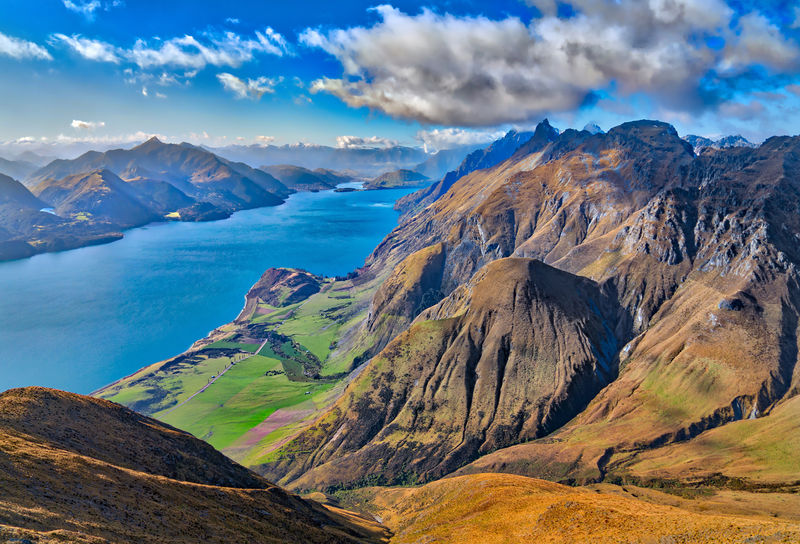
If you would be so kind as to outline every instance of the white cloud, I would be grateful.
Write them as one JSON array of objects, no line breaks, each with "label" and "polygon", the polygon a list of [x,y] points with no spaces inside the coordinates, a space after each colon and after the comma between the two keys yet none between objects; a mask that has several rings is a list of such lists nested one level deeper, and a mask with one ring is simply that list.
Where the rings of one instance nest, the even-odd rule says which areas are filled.
[{"label": "white cloud", "polygon": [[466,130],[452,127],[442,129],[422,130],[417,132],[416,139],[422,143],[424,148],[428,152],[432,152],[444,149],[448,149],[464,145],[486,143],[499,139],[506,133],[501,130]]},{"label": "white cloud", "polygon": [[93,20],[95,16],[95,11],[101,8],[101,4],[99,0],[63,0],[64,6],[68,9],[82,15],[88,19],[86,20]]},{"label": "white cloud", "polygon": [[240,22],[239,18],[229,17],[227,19],[226,17],[226,22],[230,24],[239,24]]},{"label": "white cloud", "polygon": [[[594,91],[613,89],[621,97],[647,92],[657,106],[679,111],[698,111],[725,101],[725,79],[739,77],[749,66],[764,65],[772,74],[796,69],[800,60],[797,46],[758,13],[741,17],[733,28],[734,12],[721,0],[572,0],[577,15],[562,19],[554,16],[556,1],[531,0],[544,14],[527,24],[516,17],[495,20],[480,16],[457,16],[425,10],[413,17],[385,4],[373,9],[382,19],[372,26],[329,30],[307,29],[299,35],[301,44],[322,49],[342,63],[342,78],[321,78],[311,83],[310,91],[331,93],[353,107],[367,107],[397,118],[412,119],[423,123],[464,126],[489,126],[527,121],[547,113],[573,111],[592,98]],[[706,46],[705,37],[722,36],[727,44],[721,51]],[[716,95],[706,87],[708,74],[715,74],[721,83]]]},{"label": "white cloud", "polygon": [[33,42],[9,36],[0,32],[0,55],[5,55],[19,60],[24,59],[31,59],[52,60],[50,53],[43,47]]},{"label": "white cloud", "polygon": [[225,89],[231,92],[239,99],[250,98],[254,100],[258,100],[265,94],[270,94],[275,92],[274,87],[282,81],[282,77],[272,79],[261,76],[255,79],[251,79],[243,80],[229,73],[221,73],[216,76]]},{"label": "white cloud", "polygon": [[100,10],[108,11],[114,7],[124,6],[124,0],[112,0],[102,3],[98,0],[63,0],[64,7],[69,10],[79,14],[85,17],[87,21],[93,21],[96,16],[96,12]]},{"label": "white cloud", "polygon": [[84,130],[93,130],[97,128],[101,128],[105,126],[105,122],[82,121],[80,120],[72,120],[70,126],[77,129]]},{"label": "white cloud", "polygon": [[141,92],[142,95],[146,97],[148,96],[148,90],[146,86],[143,86]]},{"label": "white cloud", "polygon": [[155,95],[156,98],[162,99],[166,99],[167,97],[167,95],[159,92],[156,92]]},{"label": "white cloud", "polygon": [[275,141],[275,137],[271,136],[260,135],[256,136],[255,141],[259,144],[265,146],[270,144],[274,142]]},{"label": "white cloud", "polygon": [[130,49],[118,47],[110,43],[95,39],[85,38],[77,34],[70,36],[58,33],[51,36],[51,43],[60,42],[65,44],[80,55],[89,60],[118,63],[124,60],[145,69],[172,67],[185,69],[184,78],[191,79],[198,71],[210,65],[219,67],[223,66],[238,67],[244,63],[253,60],[257,54],[270,54],[280,56],[291,54],[291,49],[282,35],[268,27],[262,32],[256,30],[254,38],[247,38],[233,32],[226,32],[222,34],[205,34],[199,39],[191,35],[187,35],[166,40],[153,39],[153,45],[142,39],[138,39]]},{"label": "white cloud", "polygon": [[377,136],[365,137],[361,137],[344,135],[336,137],[336,147],[349,149],[362,148],[387,148],[399,145],[397,141]]},{"label": "white cloud", "polygon": [[120,63],[120,51],[112,45],[103,41],[86,38],[76,34],[71,36],[58,33],[51,36],[51,43],[63,43],[84,58],[94,61],[116,63]]},{"label": "white cloud", "polygon": [[199,70],[209,65],[237,67],[254,58],[256,54],[269,54],[280,56],[290,53],[289,45],[282,36],[269,27],[262,32],[257,31],[254,38],[245,38],[233,32],[226,32],[221,35],[207,35],[204,43],[190,35],[159,42],[157,46],[151,46],[144,40],[137,40],[132,49],[126,53],[127,58],[142,68],[170,66]]}]

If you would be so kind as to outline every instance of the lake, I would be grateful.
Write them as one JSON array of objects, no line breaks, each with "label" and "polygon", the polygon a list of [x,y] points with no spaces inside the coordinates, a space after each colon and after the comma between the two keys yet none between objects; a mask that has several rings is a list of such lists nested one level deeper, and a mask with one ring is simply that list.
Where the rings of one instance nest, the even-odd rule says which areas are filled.
[{"label": "lake", "polygon": [[35,256],[24,260],[0,263],[0,391],[13,387],[39,385],[87,394],[144,366],[178,354],[214,328],[234,319],[243,306],[245,293],[267,268],[279,266],[298,267],[329,276],[344,274],[362,265],[366,256],[396,224],[399,215],[392,209],[394,201],[412,189],[378,191],[295,193],[282,206],[238,212],[228,219],[209,223],[166,223],[128,230],[124,239],[109,244]]}]

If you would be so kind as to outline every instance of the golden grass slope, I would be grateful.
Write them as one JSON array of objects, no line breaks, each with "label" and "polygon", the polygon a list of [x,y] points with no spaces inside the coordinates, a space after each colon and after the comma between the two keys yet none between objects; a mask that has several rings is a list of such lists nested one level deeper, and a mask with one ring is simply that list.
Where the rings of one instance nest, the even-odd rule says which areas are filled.
[{"label": "golden grass slope", "polygon": [[320,505],[303,500],[280,489],[224,457],[209,446],[187,434],[109,402],[42,388],[28,388],[6,391],[0,399],[0,537],[27,538],[42,542],[144,543],[250,542],[259,543],[313,542],[330,544],[385,541],[385,532],[375,524],[345,513],[334,513]]},{"label": "golden grass slope", "polygon": [[692,512],[684,508],[655,503],[665,498],[650,495],[645,502],[608,485],[603,489],[573,488],[546,481],[505,474],[478,474],[440,480],[417,488],[369,488],[356,491],[344,496],[346,502],[367,509],[382,520],[394,532],[391,544],[434,543],[463,544],[569,543],[574,544],[619,543],[690,543],[797,542],[800,538],[800,522],[761,517]]}]

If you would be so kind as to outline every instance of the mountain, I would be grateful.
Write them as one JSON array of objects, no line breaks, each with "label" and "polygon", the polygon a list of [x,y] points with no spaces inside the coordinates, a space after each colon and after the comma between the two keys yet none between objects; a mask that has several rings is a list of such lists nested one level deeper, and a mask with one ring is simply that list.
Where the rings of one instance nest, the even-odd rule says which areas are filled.
[{"label": "mountain", "polygon": [[286,186],[293,190],[300,191],[315,191],[333,189],[336,185],[335,180],[331,178],[327,173],[312,171],[306,168],[290,165],[276,165],[272,166],[262,166],[259,168],[273,176]]},{"label": "mountain", "polygon": [[590,122],[584,126],[583,130],[588,132],[591,134],[599,134],[604,132],[596,123],[592,122]]},{"label": "mountain", "polygon": [[0,157],[0,174],[6,175],[15,179],[24,179],[30,175],[33,172],[39,168],[36,164],[22,160],[10,160]]},{"label": "mountain", "polygon": [[[764,494],[753,494],[725,499],[719,496],[697,496],[687,499],[661,492],[628,486],[620,487],[607,485],[579,488],[524,477],[499,474],[479,474],[447,478],[421,486],[390,488],[373,487],[341,493],[344,501],[378,516],[393,532],[392,544],[409,544],[421,542],[465,542],[487,544],[515,542],[537,542],[581,544],[620,542],[685,542],[709,544],[724,542],[786,542],[800,539],[800,526],[796,517],[790,522],[764,516],[765,511],[775,512],[776,501],[762,502]],[[737,506],[750,500],[753,507],[749,511]],[[785,517],[797,503],[793,502],[782,513]]]},{"label": "mountain", "polygon": [[725,149],[733,147],[758,147],[740,135],[728,136],[715,140],[700,136],[694,135],[688,135],[683,138],[691,144],[698,155],[704,148],[721,149]]},{"label": "mountain", "polygon": [[484,148],[486,144],[470,144],[455,147],[451,149],[440,150],[433,154],[422,162],[409,169],[420,173],[430,179],[441,179],[448,172],[456,169],[462,162],[466,156],[476,150]]},{"label": "mountain", "polygon": [[68,176],[59,180],[48,179],[39,183],[33,188],[33,192],[42,201],[54,208],[57,215],[64,217],[81,217],[104,220],[115,224],[122,228],[127,228],[143,225],[160,217],[138,199],[136,190],[110,171],[104,169]]},{"label": "mountain", "polygon": [[471,172],[482,169],[489,168],[509,158],[524,144],[528,142],[536,142],[532,145],[545,145],[557,136],[558,133],[546,120],[538,125],[534,133],[511,130],[503,137],[484,149],[480,149],[471,153],[462,161],[457,169],[449,172],[437,183],[402,198],[396,203],[396,208],[405,214],[409,215],[424,208],[446,193],[454,183]]},{"label": "mountain", "polygon": [[336,403],[268,458],[257,470],[296,489],[342,489],[374,484],[426,482],[456,471],[501,471],[575,483],[609,480],[650,484],[663,480],[686,486],[696,473],[703,482],[757,489],[796,489],[797,481],[790,473],[800,460],[790,438],[797,430],[794,399],[800,390],[800,368],[797,364],[800,311],[800,138],[774,137],[755,148],[737,146],[699,155],[666,123],[644,120],[621,124],[605,133],[569,130],[559,134],[544,123],[505,160],[455,179],[443,193],[405,220],[374,250],[356,282],[378,277],[379,285],[363,322],[338,347],[367,344],[370,359]]},{"label": "mountain", "polygon": [[59,179],[100,169],[105,169],[127,179],[145,179],[168,182],[193,199],[208,202],[222,209],[231,211],[241,209],[280,204],[291,191],[268,173],[250,167],[242,163],[235,163],[221,158],[201,148],[188,144],[164,144],[154,137],[146,142],[129,150],[117,149],[102,153],[91,151],[73,160],[56,160],[33,173],[25,182],[27,186],[33,187],[49,179]]},{"label": "mountain", "polygon": [[10,541],[151,543],[162,542],[275,542],[352,543],[385,542],[385,532],[375,524],[356,515],[323,506],[292,495],[233,462],[203,442],[183,432],[109,402],[43,388],[9,389],[0,395],[0,482],[4,491],[0,503],[0,535]]},{"label": "mountain", "polygon": [[30,163],[38,167],[42,167],[56,159],[59,157],[47,155],[41,155],[29,150],[21,153],[16,156],[14,160],[19,161]]},{"label": "mountain", "polygon": [[122,236],[108,225],[98,226],[92,222],[82,221],[73,221],[41,210],[47,206],[20,183],[7,176],[0,175],[0,260],[6,260],[27,257],[42,251],[53,251],[115,240]]},{"label": "mountain", "polygon": [[364,183],[364,189],[378,189],[393,188],[411,186],[418,186],[426,182],[430,181],[426,176],[411,170],[401,169],[390,172],[387,172],[375,178]]},{"label": "mountain", "polygon": [[391,169],[412,168],[429,157],[422,149],[399,146],[380,148],[337,148],[319,145],[301,144],[280,146],[268,145],[253,145],[249,146],[235,145],[209,149],[218,155],[233,161],[240,161],[254,166],[261,165],[270,166],[288,164],[313,170],[320,168],[342,171],[352,171],[361,176],[373,177]]}]

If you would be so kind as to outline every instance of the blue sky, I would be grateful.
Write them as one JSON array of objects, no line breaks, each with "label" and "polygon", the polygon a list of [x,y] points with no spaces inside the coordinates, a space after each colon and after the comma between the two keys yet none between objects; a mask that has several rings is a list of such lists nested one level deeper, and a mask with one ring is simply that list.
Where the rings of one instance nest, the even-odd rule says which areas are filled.
[{"label": "blue sky", "polygon": [[416,2],[247,2],[108,0],[4,0],[0,5],[0,141],[70,142],[84,140],[104,145],[131,142],[150,134],[211,145],[306,142],[333,145],[428,144],[432,149],[491,138],[513,126],[527,127],[547,116],[560,129],[595,121],[605,128],[632,118],[658,118],[674,123],[681,133],[719,134],[740,133],[757,140],[772,134],[794,134],[800,118],[800,18],[796,3],[707,0],[577,0],[568,4],[552,0]]}]

